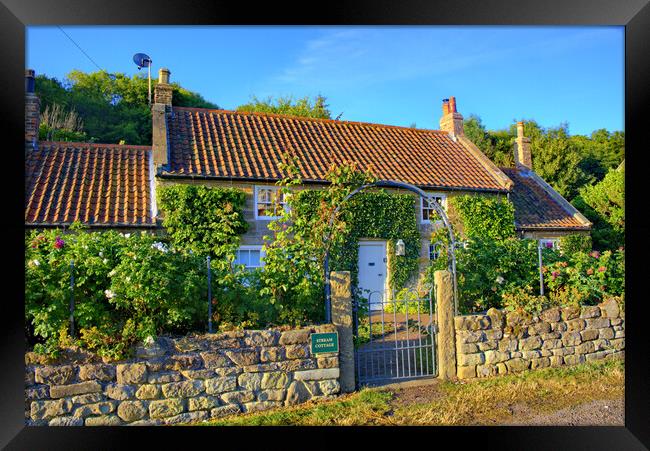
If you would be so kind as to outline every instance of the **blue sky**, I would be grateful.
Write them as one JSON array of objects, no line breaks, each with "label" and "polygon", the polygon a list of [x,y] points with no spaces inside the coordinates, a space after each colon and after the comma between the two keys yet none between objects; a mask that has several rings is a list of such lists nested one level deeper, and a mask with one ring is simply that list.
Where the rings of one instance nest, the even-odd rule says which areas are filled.
[{"label": "blue sky", "polygon": [[[568,122],[570,134],[588,134],[595,129],[624,130],[624,27],[505,27],[501,26],[353,27],[289,27],[273,26],[259,27],[189,26],[129,27],[123,26],[99,27],[61,26],[66,33],[102,68],[111,72],[138,73],[131,56],[139,51],[149,54],[153,61],[152,76],[162,67],[170,68],[172,80],[216,103],[222,108],[233,109],[256,96],[326,96],[334,117],[342,113],[341,119],[407,126],[415,122],[418,128],[438,128],[443,97],[456,96],[459,111],[466,117],[473,113],[481,117],[488,129],[504,129],[516,120],[536,119],[545,128]],[[27,28],[26,66],[44,74],[62,79],[71,70],[93,71],[98,69],[58,28],[49,26]]]}]

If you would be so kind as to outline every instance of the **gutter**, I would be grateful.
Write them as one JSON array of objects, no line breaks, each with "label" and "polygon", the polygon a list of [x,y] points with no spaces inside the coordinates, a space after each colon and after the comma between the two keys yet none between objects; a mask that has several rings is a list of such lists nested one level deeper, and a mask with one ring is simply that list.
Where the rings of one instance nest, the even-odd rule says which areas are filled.
[{"label": "gutter", "polygon": [[[215,176],[211,175],[181,174],[176,174],[165,172],[159,170],[156,176],[162,179],[166,179],[171,180],[175,179],[186,180],[205,180],[228,181],[241,181],[255,183],[274,183],[282,179],[272,178],[248,177]],[[414,185],[419,188],[424,189],[455,191],[490,192],[491,193],[508,193],[508,189],[488,188],[460,187],[437,185]],[[302,184],[315,185],[329,185],[330,182],[322,180],[314,180],[308,179],[300,181]]]},{"label": "gutter", "polygon": [[[154,229],[158,228],[158,224],[129,224],[125,223],[103,224],[83,224],[81,225],[90,228],[131,228]],[[69,228],[73,223],[25,223],[25,228]]]}]

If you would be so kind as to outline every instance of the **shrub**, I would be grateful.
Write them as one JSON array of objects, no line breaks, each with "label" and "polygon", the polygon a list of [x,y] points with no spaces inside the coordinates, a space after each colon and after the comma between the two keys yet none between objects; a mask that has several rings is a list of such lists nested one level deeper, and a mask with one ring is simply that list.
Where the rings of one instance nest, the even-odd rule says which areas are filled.
[{"label": "shrub", "polygon": [[[60,230],[34,231],[26,234],[26,289],[26,320],[30,337],[37,351],[54,354],[63,346],[74,342],[108,357],[117,358],[126,356],[135,341],[165,332],[181,332],[205,328],[207,304],[205,300],[206,274],[203,258],[168,248],[154,236],[146,233],[120,234],[114,231],[94,233],[74,229],[64,235]],[[70,299],[74,295],[74,321],[80,337],[73,340],[64,333],[69,327]],[[74,274],[74,288],[71,293],[71,274]]]},{"label": "shrub", "polygon": [[568,260],[557,262],[545,268],[545,282],[552,296],[566,296],[567,292],[572,292],[579,297],[581,303],[588,304],[595,304],[610,296],[621,296],[625,289],[625,253],[623,248],[616,251],[606,251],[602,253],[598,251],[587,252],[578,252],[570,256]]},{"label": "shrub", "polygon": [[587,252],[591,251],[592,247],[592,240],[590,235],[576,234],[570,234],[560,238],[560,245],[561,253],[566,256],[570,256],[578,252]]},{"label": "shrub", "polygon": [[523,311],[532,314],[538,314],[543,310],[555,305],[555,300],[550,300],[545,296],[533,293],[533,289],[529,286],[523,287],[513,287],[510,291],[502,293],[503,309],[510,311]]},{"label": "shrub", "polygon": [[[469,242],[467,248],[462,247],[456,250],[457,264],[457,274],[459,301],[459,310],[463,313],[467,313],[487,310],[492,307],[500,308],[502,304],[502,294],[511,292],[518,287],[534,287],[539,286],[539,274],[537,241],[512,238],[500,241],[488,239],[475,238]],[[543,249],[543,259],[546,264],[550,264],[560,258],[559,253],[551,249]]]}]

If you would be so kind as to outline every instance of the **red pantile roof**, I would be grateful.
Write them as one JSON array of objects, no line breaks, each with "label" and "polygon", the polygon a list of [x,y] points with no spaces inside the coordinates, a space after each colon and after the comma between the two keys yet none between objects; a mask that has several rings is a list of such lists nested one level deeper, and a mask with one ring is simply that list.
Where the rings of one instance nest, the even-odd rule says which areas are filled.
[{"label": "red pantile roof", "polygon": [[422,187],[503,191],[507,189],[492,172],[462,145],[454,140],[445,132],[366,123],[304,118],[273,114],[236,112],[231,111],[173,107],[173,113],[168,120],[170,158],[168,170],[163,174],[174,176],[191,176],[267,180],[277,180],[283,177],[279,164],[287,152],[296,157],[303,181],[324,182],[328,168],[333,164],[356,161],[361,170],[370,168],[379,179],[403,181]]},{"label": "red pantile roof", "polygon": [[[509,196],[515,208],[515,224],[518,229],[574,229],[587,230],[591,227],[587,221],[575,216],[579,212],[566,201],[562,202],[554,198],[531,171],[509,168],[500,168],[515,184]],[[555,192],[556,197],[560,195]]]},{"label": "red pantile roof", "polygon": [[151,148],[143,146],[57,142],[40,142],[38,150],[27,151],[25,155],[25,225],[65,225],[77,220],[90,226],[155,226],[151,208]]}]

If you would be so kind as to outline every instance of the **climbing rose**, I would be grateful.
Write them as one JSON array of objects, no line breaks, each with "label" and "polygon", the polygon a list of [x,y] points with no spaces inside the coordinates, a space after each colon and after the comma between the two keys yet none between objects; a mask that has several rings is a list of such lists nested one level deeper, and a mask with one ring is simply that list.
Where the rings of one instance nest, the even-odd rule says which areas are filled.
[{"label": "climbing rose", "polygon": [[57,235],[55,242],[54,247],[58,249],[62,249],[64,246],[65,242],[58,236]]},{"label": "climbing rose", "polygon": [[589,255],[593,257],[594,258],[598,258],[600,257],[600,253],[597,251],[592,251]]},{"label": "climbing rose", "polygon": [[601,272],[605,272],[606,270],[607,269],[603,266],[602,266],[598,268],[598,271]]},{"label": "climbing rose", "polygon": [[592,275],[594,271],[593,272],[593,268],[589,268],[586,272],[588,275]]}]

